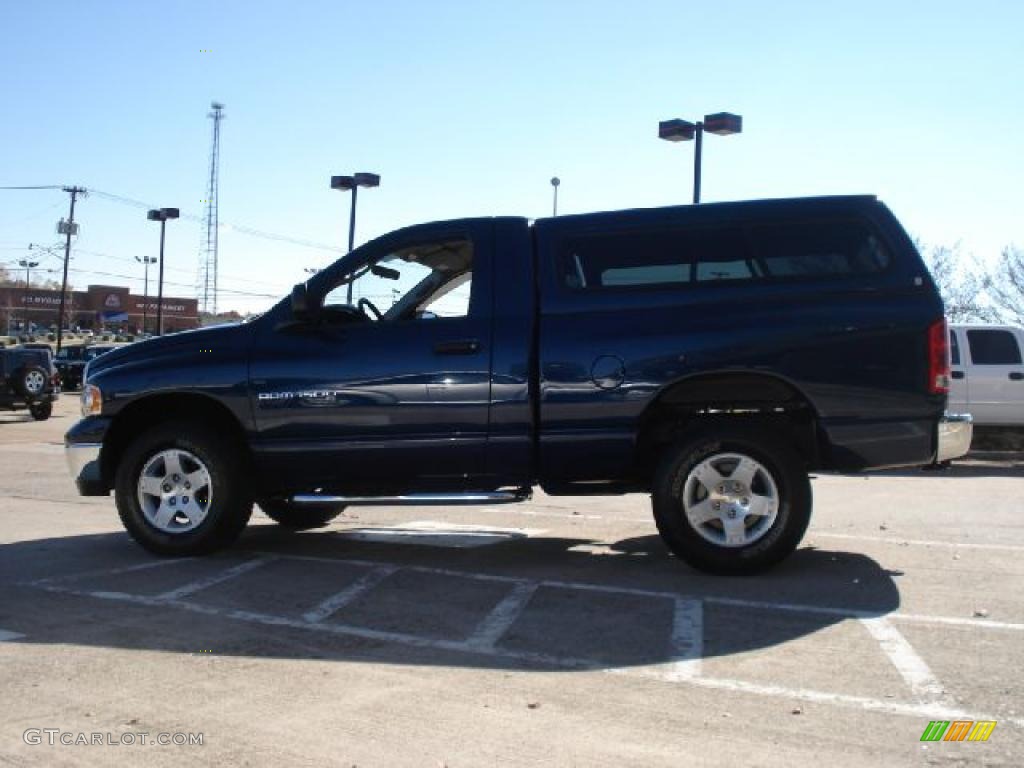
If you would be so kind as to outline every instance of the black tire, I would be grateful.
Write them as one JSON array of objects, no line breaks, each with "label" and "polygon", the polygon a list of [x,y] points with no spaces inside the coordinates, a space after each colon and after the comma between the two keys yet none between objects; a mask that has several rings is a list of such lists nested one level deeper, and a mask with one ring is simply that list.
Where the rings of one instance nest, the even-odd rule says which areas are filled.
[{"label": "black tire", "polygon": [[[253,499],[245,484],[246,464],[242,450],[216,432],[198,423],[168,423],[153,427],[131,443],[121,457],[115,476],[115,500],[122,523],[133,538],[148,551],[161,555],[190,556],[207,554],[228,546],[235,541],[244,529],[252,512]],[[209,477],[209,505],[204,518],[192,530],[170,531],[162,530],[147,518],[138,498],[138,486],[143,469],[161,452],[176,449],[190,454],[204,464]],[[199,501],[200,492],[197,488],[195,501]]]},{"label": "black tire", "polygon": [[291,530],[299,531],[324,527],[344,511],[345,505],[330,506],[304,507],[292,504],[284,500],[264,500],[258,502],[260,509],[269,517],[281,526]]},{"label": "black tire", "polygon": [[44,394],[46,390],[46,384],[49,380],[49,374],[42,367],[30,365],[23,368],[16,374],[15,381],[15,387],[19,394],[27,398],[37,398]]},{"label": "black tire", "polygon": [[39,421],[47,420],[52,414],[53,403],[48,401],[45,402],[33,404],[29,406],[29,412],[33,419]]},{"label": "black tire", "polygon": [[[761,427],[732,424],[717,424],[690,431],[666,453],[658,469],[652,497],[654,515],[659,533],[671,552],[699,570],[722,575],[746,575],[765,570],[782,560],[796,549],[809,523],[812,504],[812,494],[806,467],[794,447]],[[683,504],[686,493],[707,493],[702,482],[696,481],[687,488],[687,480],[693,470],[709,458],[726,472],[731,460],[717,457],[723,454],[735,454],[748,457],[759,464],[765,474],[758,473],[750,486],[749,496],[762,492],[769,496],[767,478],[775,484],[775,519],[769,523],[770,516],[740,515],[745,527],[744,534],[750,532],[751,543],[735,546],[708,540],[688,518]],[[715,519],[700,526],[707,536],[725,535],[725,526]],[[757,525],[765,529],[755,536]],[[730,509],[729,505],[722,501],[722,509]]]}]

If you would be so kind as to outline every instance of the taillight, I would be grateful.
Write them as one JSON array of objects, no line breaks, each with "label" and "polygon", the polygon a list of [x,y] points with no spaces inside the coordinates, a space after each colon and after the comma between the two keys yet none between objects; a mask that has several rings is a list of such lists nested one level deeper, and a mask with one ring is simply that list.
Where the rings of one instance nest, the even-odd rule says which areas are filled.
[{"label": "taillight", "polygon": [[950,385],[950,358],[948,330],[946,320],[943,318],[931,324],[928,330],[928,356],[929,360],[928,383],[928,391],[932,394],[948,394]]}]

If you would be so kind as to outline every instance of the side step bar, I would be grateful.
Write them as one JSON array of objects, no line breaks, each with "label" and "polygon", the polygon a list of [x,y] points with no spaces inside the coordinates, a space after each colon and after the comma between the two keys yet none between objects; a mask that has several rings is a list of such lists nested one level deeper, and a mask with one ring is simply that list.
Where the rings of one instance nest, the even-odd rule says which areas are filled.
[{"label": "side step bar", "polygon": [[293,496],[291,500],[293,504],[308,505],[328,504],[333,505],[385,506],[475,505],[482,504],[516,503],[529,500],[532,494],[528,488],[514,491],[448,493],[428,493],[393,496],[345,496],[314,494],[301,494]]}]

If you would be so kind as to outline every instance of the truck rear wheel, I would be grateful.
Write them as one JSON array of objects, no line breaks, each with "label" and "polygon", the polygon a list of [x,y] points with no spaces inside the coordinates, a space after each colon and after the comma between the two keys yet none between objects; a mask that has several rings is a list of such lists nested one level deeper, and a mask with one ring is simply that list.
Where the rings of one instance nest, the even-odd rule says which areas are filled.
[{"label": "truck rear wheel", "polygon": [[147,550],[161,555],[188,556],[206,554],[229,545],[241,534],[252,512],[252,498],[244,483],[244,466],[238,449],[216,433],[199,424],[168,424],[151,428],[129,445],[122,456],[115,478],[115,497],[120,518],[131,536]]},{"label": "truck rear wheel", "polygon": [[781,561],[797,547],[809,522],[812,503],[811,487],[803,463],[794,448],[762,428],[722,424],[692,432],[668,451],[659,468],[652,497],[654,514],[659,533],[672,552],[695,568],[717,574],[741,575],[759,572]]},{"label": "truck rear wheel", "polygon": [[321,507],[304,507],[292,504],[284,500],[265,500],[258,501],[259,508],[269,517],[283,527],[298,531],[324,527],[332,520],[341,514],[346,509],[344,505]]}]

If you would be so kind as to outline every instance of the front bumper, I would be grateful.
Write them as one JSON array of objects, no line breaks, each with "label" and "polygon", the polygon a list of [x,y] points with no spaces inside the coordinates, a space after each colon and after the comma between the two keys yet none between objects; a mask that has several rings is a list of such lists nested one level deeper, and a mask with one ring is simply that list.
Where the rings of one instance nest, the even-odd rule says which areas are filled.
[{"label": "front bumper", "polygon": [[938,433],[936,463],[943,462],[962,457],[969,451],[973,434],[973,420],[970,414],[947,414],[940,421],[938,425]]},{"label": "front bumper", "polygon": [[100,468],[100,455],[102,444],[88,443],[65,443],[65,456],[70,473],[80,494],[84,496],[106,495],[106,490],[103,486]]},{"label": "front bumper", "polygon": [[70,474],[80,494],[84,496],[101,496],[108,495],[110,489],[104,480],[101,468],[101,455],[104,437],[109,426],[109,419],[102,417],[90,417],[77,422],[65,436],[65,456]]}]

